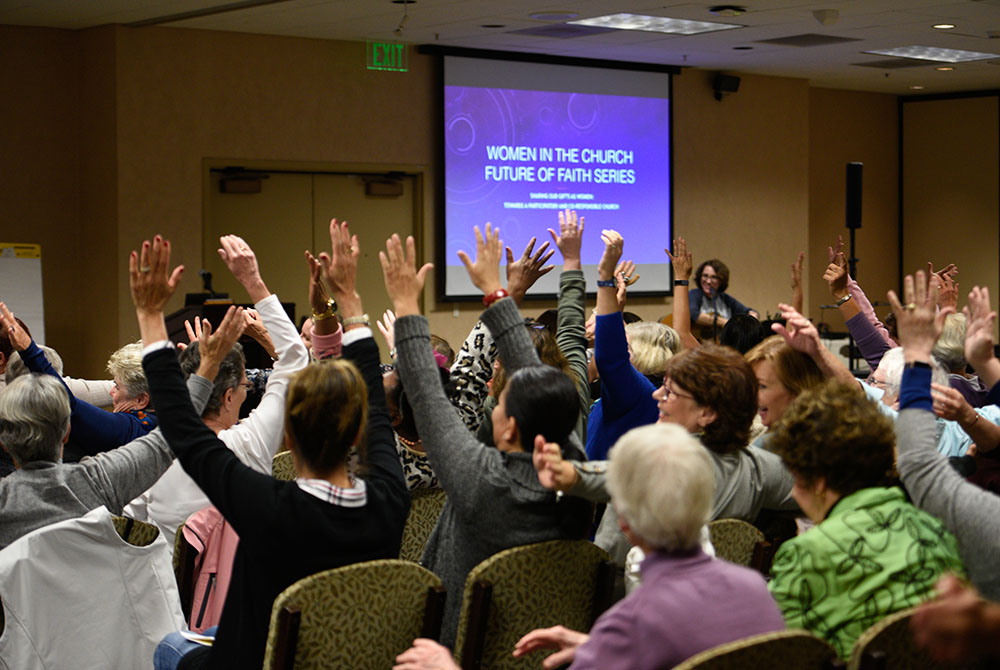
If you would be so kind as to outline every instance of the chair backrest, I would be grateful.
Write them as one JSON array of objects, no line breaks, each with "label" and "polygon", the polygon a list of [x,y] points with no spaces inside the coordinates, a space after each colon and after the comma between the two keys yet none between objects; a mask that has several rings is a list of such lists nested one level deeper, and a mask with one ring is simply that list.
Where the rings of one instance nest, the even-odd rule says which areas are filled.
[{"label": "chair backrest", "polygon": [[160,534],[159,528],[155,525],[128,517],[122,516],[112,516],[112,521],[116,530],[121,537],[128,543],[135,546],[142,547],[149,546]]},{"label": "chair backrest", "polygon": [[717,557],[741,565],[754,568],[767,577],[774,552],[761,531],[751,524],[738,519],[720,519],[709,523],[709,535]]},{"label": "chair backrest", "polygon": [[853,645],[848,666],[851,669],[877,670],[889,667],[895,670],[935,670],[939,668],[976,667],[975,665],[966,666],[944,665],[937,663],[922,649],[914,643],[911,626],[911,617],[917,608],[910,608],[887,616],[866,630]]},{"label": "chair backrest", "polygon": [[839,661],[833,648],[823,640],[804,630],[785,630],[755,636],[717,646],[698,654],[675,666],[674,670],[742,670],[746,668],[793,668],[797,670],[823,670],[836,667]]},{"label": "chair backrest", "polygon": [[446,499],[445,491],[438,489],[416,489],[411,491],[411,507],[404,527],[399,558],[418,562],[430,535],[437,522]]},{"label": "chair backrest", "polygon": [[501,552],[480,563],[468,575],[464,590],[455,650],[464,670],[478,669],[503,670],[510,668],[539,668],[541,662],[538,653],[515,659],[511,654],[517,640],[531,630],[560,624],[575,630],[588,631],[596,618],[610,605],[614,576],[614,567],[605,551],[588,541],[558,540],[512,548]]},{"label": "chair backrest", "polygon": [[272,458],[272,470],[273,476],[277,479],[285,481],[292,481],[297,477],[291,452],[286,450],[278,453]]},{"label": "chair backrest", "polygon": [[268,670],[317,670],[321,668],[351,668],[355,670],[383,670],[392,666],[396,656],[409,648],[416,637],[439,637],[445,593],[441,580],[431,572],[413,562],[398,560],[377,560],[324,571],[298,581],[283,591],[274,601],[266,649],[264,668]]}]

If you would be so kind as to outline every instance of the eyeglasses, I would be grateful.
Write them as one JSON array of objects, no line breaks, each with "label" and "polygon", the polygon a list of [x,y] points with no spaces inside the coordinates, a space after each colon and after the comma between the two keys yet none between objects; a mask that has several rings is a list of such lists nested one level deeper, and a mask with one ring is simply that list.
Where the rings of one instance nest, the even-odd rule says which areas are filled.
[{"label": "eyeglasses", "polygon": [[393,364],[380,364],[380,371],[382,375],[385,375],[392,372],[395,369]]},{"label": "eyeglasses", "polygon": [[253,389],[253,385],[251,382],[247,381],[240,384],[245,388],[245,389],[248,393],[252,391]]},{"label": "eyeglasses", "polygon": [[694,401],[695,399],[693,396],[685,394],[679,393],[674,390],[670,387],[664,384],[662,388],[664,389],[665,398],[669,399],[671,397],[686,398]]},{"label": "eyeglasses", "polygon": [[710,275],[703,273],[702,275],[702,279],[708,281],[720,281],[720,278],[721,279],[719,275]]}]

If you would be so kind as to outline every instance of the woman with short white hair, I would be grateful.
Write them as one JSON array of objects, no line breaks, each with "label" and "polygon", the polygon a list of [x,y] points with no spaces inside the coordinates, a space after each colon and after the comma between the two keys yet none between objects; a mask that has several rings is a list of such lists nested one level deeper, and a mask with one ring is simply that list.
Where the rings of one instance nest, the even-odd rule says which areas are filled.
[{"label": "woman with short white hair", "polygon": [[519,641],[513,655],[520,656],[538,649],[558,648],[542,665],[550,669],[572,661],[572,670],[628,668],[633,670],[671,667],[700,652],[723,643],[785,628],[779,610],[768,592],[763,577],[755,571],[707,556],[701,549],[701,530],[711,515],[715,482],[712,461],[706,449],[680,425],[654,424],[630,430],[614,445],[606,481],[623,531],[633,544],[643,549],[647,556],[642,565],[642,585],[598,619],[589,635],[558,627],[533,631]]}]

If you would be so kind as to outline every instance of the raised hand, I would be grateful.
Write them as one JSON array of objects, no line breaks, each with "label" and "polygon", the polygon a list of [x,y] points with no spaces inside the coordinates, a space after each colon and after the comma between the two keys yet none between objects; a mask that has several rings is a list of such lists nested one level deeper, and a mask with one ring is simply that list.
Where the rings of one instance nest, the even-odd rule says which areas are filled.
[{"label": "raised hand", "polygon": [[378,328],[386,342],[388,349],[392,352],[395,346],[394,341],[394,325],[396,317],[392,310],[386,310],[383,315],[382,319],[376,321]]},{"label": "raised hand", "polygon": [[273,359],[277,359],[277,353],[270,335],[259,314],[255,309],[247,308],[243,312],[245,332],[253,339],[261,345],[269,356]]},{"label": "raised hand", "polygon": [[959,296],[958,283],[954,279],[958,272],[957,266],[953,263],[948,265],[942,270],[934,271],[932,262],[927,262],[929,283],[938,287],[938,294],[937,305],[942,308],[947,307],[957,310],[958,300]]},{"label": "raised hand", "polygon": [[933,401],[933,408],[936,415],[947,420],[968,424],[972,423],[976,418],[976,412],[959,391],[951,387],[932,383],[931,390]]},{"label": "raised hand", "polygon": [[568,491],[578,481],[578,475],[571,463],[563,459],[560,446],[555,443],[547,443],[541,433],[535,437],[532,459],[540,484],[548,490]]},{"label": "raised hand", "polygon": [[786,320],[786,326],[776,323],[772,325],[772,330],[783,337],[786,343],[793,348],[809,355],[814,358],[819,356],[823,347],[816,327],[807,319],[787,304],[779,303],[779,308],[782,318]]},{"label": "raised hand", "polygon": [[206,379],[214,380],[221,362],[231,350],[243,332],[245,327],[244,309],[230,305],[217,331],[213,333],[211,325],[207,320],[202,320],[198,339],[200,360],[198,374]]},{"label": "raised hand", "polygon": [[544,264],[555,254],[555,249],[548,249],[549,242],[544,243],[532,254],[536,240],[533,236],[527,245],[521,257],[515,261],[510,247],[506,247],[507,263],[506,268],[508,284],[507,291],[519,305],[527,291],[539,278],[552,270],[555,266]]},{"label": "raised hand", "polygon": [[132,251],[129,258],[130,291],[137,311],[148,314],[161,314],[166,303],[176,290],[184,270],[183,266],[178,266],[168,273],[170,258],[170,243],[157,234],[152,241],[144,241],[139,252]]},{"label": "raised hand", "polygon": [[838,254],[842,253],[844,244],[842,235],[838,235],[836,243],[832,246],[828,247],[828,262],[833,263],[837,255]]},{"label": "raised hand", "polygon": [[547,229],[564,258],[564,270],[578,270],[582,268],[581,259],[582,236],[584,227],[584,217],[577,218],[576,210],[567,209],[558,213],[560,231],[558,235],[552,228]]},{"label": "raised hand", "polygon": [[823,279],[827,281],[831,294],[835,298],[840,299],[848,294],[848,280],[847,263],[843,252],[838,251],[827,267],[823,275]]},{"label": "raised hand", "polygon": [[513,655],[519,657],[537,650],[546,649],[558,649],[541,663],[543,668],[552,669],[572,662],[577,648],[589,639],[589,635],[568,629],[563,626],[557,626],[546,629],[537,629],[524,636],[516,643]]},{"label": "raised hand", "polygon": [[458,251],[458,256],[465,266],[472,282],[486,295],[493,293],[501,288],[499,270],[499,266],[503,245],[499,237],[499,228],[493,228],[488,221],[485,227],[485,237],[480,231],[477,225],[474,229],[476,238],[476,258],[474,263],[463,250]]},{"label": "raised hand", "polygon": [[243,239],[235,235],[221,236],[218,253],[236,279],[244,286],[254,303],[268,297],[269,293],[266,286],[261,278],[257,259],[252,249]]},{"label": "raised hand", "polygon": [[674,250],[673,254],[669,249],[665,249],[674,271],[675,280],[689,280],[692,272],[693,264],[691,252],[688,250],[685,239],[681,237],[674,240],[673,245]]},{"label": "raised hand", "polygon": [[967,360],[988,385],[992,385],[996,380],[987,379],[984,373],[996,360],[994,356],[994,322],[998,314],[991,309],[989,292],[987,287],[981,288],[977,286],[970,291],[968,298],[968,305],[962,310],[967,318],[967,327],[965,345],[965,356]]},{"label": "raised hand", "polygon": [[329,229],[331,244],[331,254],[321,253],[319,257],[323,277],[335,300],[341,307],[341,313],[347,316],[356,316],[360,314],[360,298],[356,291],[357,262],[360,252],[357,236],[351,235],[347,221],[338,223],[335,218],[330,221]]},{"label": "raised hand", "polygon": [[308,296],[311,308],[314,314],[323,314],[327,310],[330,299],[322,279],[323,269],[319,260],[307,249],[304,253],[309,270],[310,276],[308,291]]},{"label": "raised hand", "polygon": [[904,305],[899,299],[895,291],[889,291],[887,295],[897,321],[898,340],[904,349],[904,355],[907,361],[929,361],[932,350],[942,330],[945,317],[954,311],[953,307],[936,310],[937,294],[937,286],[928,286],[926,274],[922,270],[917,272],[916,276],[908,275],[904,278]]},{"label": "raised hand", "polygon": [[24,351],[31,343],[31,338],[24,329],[17,321],[7,307],[5,303],[0,302],[0,323],[7,333],[12,346],[18,351]]},{"label": "raised hand", "polygon": [[804,252],[800,251],[798,254],[797,259],[790,267],[790,282],[792,291],[802,291],[802,275],[804,260]]},{"label": "raised hand", "polygon": [[609,280],[613,278],[614,271],[622,255],[624,242],[621,234],[614,230],[610,229],[606,229],[601,232],[601,237],[605,244],[605,249],[598,265],[598,276],[600,280]]},{"label": "raised hand", "polygon": [[616,297],[619,311],[623,311],[627,300],[627,287],[635,283],[641,277],[635,273],[635,265],[633,261],[628,260],[621,263],[616,267],[614,276],[617,288]]},{"label": "raised hand", "polygon": [[[395,234],[386,241],[386,250],[378,252],[382,267],[387,294],[393,303],[395,313],[397,317],[420,314],[419,301],[428,272],[434,267],[429,263],[425,264],[417,271],[415,245],[412,235],[407,237],[405,255],[399,236]],[[497,285],[499,286],[499,272],[497,267]]]}]

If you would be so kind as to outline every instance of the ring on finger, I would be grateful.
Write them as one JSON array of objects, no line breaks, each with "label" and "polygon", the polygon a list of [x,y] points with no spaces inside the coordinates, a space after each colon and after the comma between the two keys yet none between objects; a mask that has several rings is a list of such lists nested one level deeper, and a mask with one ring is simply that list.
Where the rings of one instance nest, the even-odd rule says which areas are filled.
[{"label": "ring on finger", "polygon": [[142,273],[146,273],[150,272],[151,268],[149,266],[139,267],[138,271]]},{"label": "ring on finger", "polygon": [[907,311],[914,311],[916,308],[916,304],[913,302],[911,302],[906,305],[904,309]]}]

